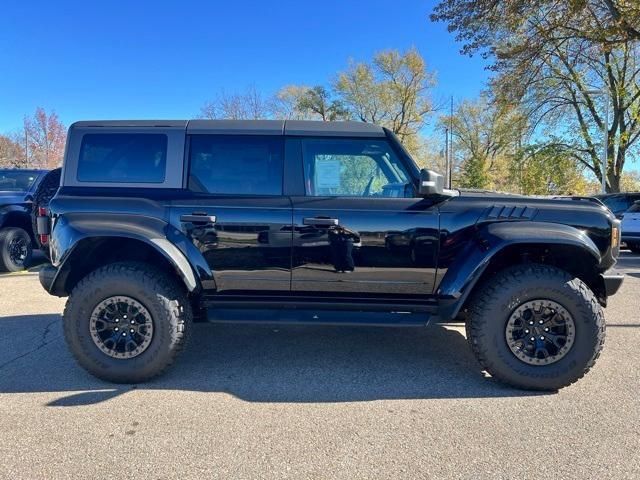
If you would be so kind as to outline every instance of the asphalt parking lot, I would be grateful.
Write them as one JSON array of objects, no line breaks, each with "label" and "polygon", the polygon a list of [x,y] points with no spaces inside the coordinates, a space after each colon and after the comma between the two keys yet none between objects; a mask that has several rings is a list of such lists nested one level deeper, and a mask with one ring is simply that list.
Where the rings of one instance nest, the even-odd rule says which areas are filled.
[{"label": "asphalt parking lot", "polygon": [[624,252],[618,265],[628,274],[622,289],[605,312],[608,325],[605,349],[593,371],[575,385],[554,394],[530,393],[507,388],[485,377],[466,346],[463,328],[451,325],[432,325],[425,329],[284,327],[196,325],[193,340],[185,354],[168,374],[148,384],[121,387],[96,380],[75,365],[62,340],[60,316],[65,300],[45,295],[34,272],[0,276],[0,478],[123,478],[136,475],[148,478],[556,478],[640,479],[640,257]]}]

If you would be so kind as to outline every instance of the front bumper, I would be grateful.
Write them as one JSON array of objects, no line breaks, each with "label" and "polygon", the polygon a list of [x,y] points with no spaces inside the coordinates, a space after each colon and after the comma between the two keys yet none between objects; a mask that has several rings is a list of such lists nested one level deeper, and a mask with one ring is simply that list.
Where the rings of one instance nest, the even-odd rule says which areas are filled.
[{"label": "front bumper", "polygon": [[601,275],[604,285],[605,293],[607,297],[611,296],[618,292],[623,282],[624,278],[624,274],[619,271],[614,269],[610,269],[605,272]]}]

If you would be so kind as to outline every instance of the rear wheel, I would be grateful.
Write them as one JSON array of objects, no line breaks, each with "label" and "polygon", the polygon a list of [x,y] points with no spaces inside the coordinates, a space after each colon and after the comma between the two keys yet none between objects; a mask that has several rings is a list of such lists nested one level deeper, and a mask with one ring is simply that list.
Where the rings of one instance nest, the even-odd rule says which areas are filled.
[{"label": "rear wheel", "polygon": [[32,244],[30,236],[25,230],[15,227],[9,227],[0,230],[0,271],[11,272],[21,271],[27,266],[31,260],[32,254]]},{"label": "rear wheel", "polygon": [[160,374],[172,363],[184,346],[192,321],[191,308],[185,293],[175,280],[154,267],[143,263],[125,262],[104,266],[93,272],[79,282],[72,292],[66,305],[63,320],[65,338],[72,352],[82,367],[99,378],[118,383],[134,383],[146,381]]},{"label": "rear wheel", "polygon": [[605,324],[602,310],[591,290],[579,279],[573,277],[564,271],[550,266],[533,264],[517,266],[503,270],[490,279],[474,295],[469,306],[469,317],[467,323],[467,338],[479,362],[494,378],[520,388],[539,390],[557,390],[578,380],[593,366],[601,351],[605,335]]}]

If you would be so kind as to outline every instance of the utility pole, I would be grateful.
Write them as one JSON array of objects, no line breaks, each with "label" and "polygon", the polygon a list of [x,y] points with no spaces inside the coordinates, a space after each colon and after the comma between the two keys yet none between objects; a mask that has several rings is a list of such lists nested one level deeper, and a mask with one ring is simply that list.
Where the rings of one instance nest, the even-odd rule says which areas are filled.
[{"label": "utility pole", "polygon": [[449,161],[450,163],[449,156],[449,128],[445,126],[445,185],[450,185],[449,176]]},{"label": "utility pole", "polygon": [[603,128],[603,136],[602,157],[601,161],[602,165],[601,170],[601,184],[602,194],[606,193],[606,184],[608,160],[608,137],[609,121],[610,99],[609,93],[605,86],[600,90],[586,90],[586,94],[601,96],[604,102],[605,109],[603,121],[602,120]]},{"label": "utility pole", "polygon": [[24,139],[25,163],[25,167],[28,166],[28,137],[26,125],[24,127]]},{"label": "utility pole", "polygon": [[603,89],[603,94],[605,105],[605,114],[603,122],[603,149],[602,172],[602,194],[606,193],[606,181],[607,177],[608,157],[608,141],[609,115],[610,99],[608,93]]},{"label": "utility pole", "polygon": [[452,187],[452,173],[454,157],[453,134],[453,110],[454,98],[452,94],[450,105],[450,121],[449,130],[451,135],[451,139],[449,144],[450,146],[450,151],[448,156],[447,169],[448,188],[451,189]]}]

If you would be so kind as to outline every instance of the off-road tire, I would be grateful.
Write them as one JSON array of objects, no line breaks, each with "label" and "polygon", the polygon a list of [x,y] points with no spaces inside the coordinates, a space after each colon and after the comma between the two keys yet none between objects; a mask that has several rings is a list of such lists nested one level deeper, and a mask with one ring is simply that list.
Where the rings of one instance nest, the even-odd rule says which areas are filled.
[{"label": "off-road tire", "polygon": [[[148,264],[135,262],[123,262],[106,265],[94,271],[81,280],[73,290],[67,302],[63,316],[63,325],[64,335],[70,349],[80,365],[93,375],[104,380],[116,383],[137,383],[146,381],[161,374],[172,364],[187,342],[192,323],[192,310],[184,290],[178,282],[165,273]],[[153,336],[148,348],[133,358],[113,358],[100,350],[93,340],[90,333],[90,318],[94,308],[106,298],[119,295],[128,296],[139,302],[148,310],[153,322]]]},{"label": "off-road tire", "polygon": [[47,173],[43,179],[39,184],[33,196],[32,209],[31,213],[32,229],[35,235],[37,246],[48,257],[49,252],[47,246],[42,244],[37,234],[37,225],[38,207],[48,207],[50,201],[59,188],[61,176],[61,168],[57,168]]},{"label": "off-road tire", "polygon": [[[7,272],[15,272],[20,271],[29,266],[32,256],[32,240],[28,233],[24,229],[16,227],[8,227],[0,230],[0,271]],[[23,241],[27,242],[27,249],[25,258],[20,262],[11,258],[10,247],[11,243],[18,237],[22,238]]]},{"label": "off-road tire", "polygon": [[[517,388],[536,390],[557,390],[575,382],[585,375],[594,364],[600,353],[605,339],[605,323],[602,309],[589,287],[579,279],[560,269],[550,266],[535,264],[512,266],[492,276],[474,293],[468,308],[469,317],[466,326],[467,338],[472,350],[482,367],[496,379]],[[505,336],[507,322],[512,313],[523,303],[536,299],[551,300],[563,306],[572,317],[575,324],[575,340],[570,350],[555,363],[544,365],[531,365],[520,360],[509,348]]]}]

